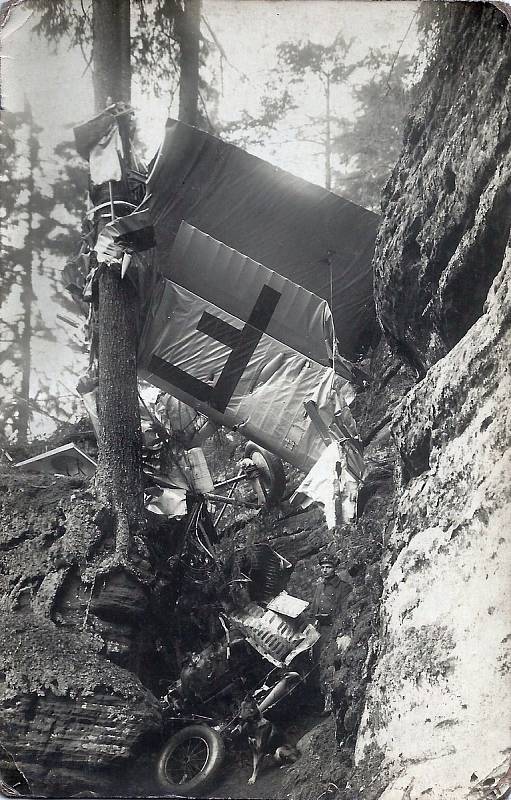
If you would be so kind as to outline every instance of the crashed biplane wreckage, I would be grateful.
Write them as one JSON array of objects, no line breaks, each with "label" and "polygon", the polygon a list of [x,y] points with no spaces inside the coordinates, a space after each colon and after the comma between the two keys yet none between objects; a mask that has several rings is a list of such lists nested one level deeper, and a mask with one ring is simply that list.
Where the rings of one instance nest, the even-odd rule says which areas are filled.
[{"label": "crashed biplane wreckage", "polygon": [[[140,376],[219,425],[228,427],[307,473],[331,446],[323,465],[331,464],[334,445],[334,467],[347,475],[344,509],[353,508],[353,492],[362,476],[363,466],[355,424],[348,408],[362,373],[349,362],[365,351],[375,331],[371,261],[378,218],[375,214],[273,166],[198,129],[170,119],[165,138],[147,177],[145,198],[131,214],[112,219],[102,229],[94,245],[95,263],[119,267],[122,275],[138,284],[141,312],[138,361]],[[106,155],[112,148],[110,135],[102,132],[105,148],[98,153],[103,179]],[[308,482],[300,491],[311,498]],[[81,126],[79,140],[87,138]],[[314,499],[324,500],[319,489]],[[90,276],[83,284],[90,289]]]},{"label": "crashed biplane wreckage", "polygon": [[[293,565],[265,542],[236,549],[227,559],[207,560],[204,545],[213,555],[214,545],[207,537],[208,515],[206,510],[196,507],[190,516],[188,527],[190,531],[181,563],[186,587],[180,599],[184,599],[188,637],[198,621],[208,627],[207,642],[193,635],[194,648],[181,662],[179,674],[166,688],[162,704],[165,740],[157,759],[157,778],[160,789],[180,797],[197,796],[211,788],[222,766],[225,750],[233,751],[246,745],[248,735],[246,705],[249,701],[252,710],[249,716],[264,725],[279,723],[291,710],[295,715],[297,706],[305,701],[311,676],[317,667],[316,645],[321,636],[307,613],[309,603],[288,593],[286,587],[293,569]],[[192,580],[199,592],[204,591],[204,578],[215,573],[222,589],[214,594],[207,606],[194,604]],[[258,775],[253,774],[248,783],[253,783]],[[196,547],[203,544],[202,556]]]}]

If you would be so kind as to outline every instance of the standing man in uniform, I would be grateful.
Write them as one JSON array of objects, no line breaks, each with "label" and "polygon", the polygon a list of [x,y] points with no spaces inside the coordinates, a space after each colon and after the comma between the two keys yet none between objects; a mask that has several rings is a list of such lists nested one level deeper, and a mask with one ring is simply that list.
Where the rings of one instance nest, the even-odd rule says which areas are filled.
[{"label": "standing man in uniform", "polygon": [[315,649],[314,657],[319,671],[320,684],[325,704],[324,709],[326,713],[332,710],[332,698],[333,678],[335,669],[334,662],[336,653],[335,640],[333,633],[333,623],[342,617],[346,610],[347,598],[352,589],[351,584],[341,578],[337,573],[337,558],[329,554],[324,554],[319,558],[320,578],[316,588],[310,609],[321,637]]}]

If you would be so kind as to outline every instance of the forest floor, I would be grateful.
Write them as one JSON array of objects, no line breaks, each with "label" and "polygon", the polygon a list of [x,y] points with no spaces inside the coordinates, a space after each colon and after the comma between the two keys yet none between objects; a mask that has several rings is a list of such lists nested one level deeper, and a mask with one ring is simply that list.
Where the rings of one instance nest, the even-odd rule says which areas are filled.
[{"label": "forest floor", "polygon": [[[287,778],[289,774],[289,765],[278,766],[272,763],[270,758],[265,759],[255,784],[251,785],[247,783],[252,771],[252,760],[250,751],[246,748],[230,758],[229,753],[219,781],[209,795],[209,797],[224,800],[233,800],[274,798],[276,800],[284,800],[290,796],[284,787]],[[291,744],[296,745],[305,734],[315,729],[325,718],[319,713],[304,712],[292,725],[286,728],[286,736]],[[294,768],[299,767],[299,758]]]}]

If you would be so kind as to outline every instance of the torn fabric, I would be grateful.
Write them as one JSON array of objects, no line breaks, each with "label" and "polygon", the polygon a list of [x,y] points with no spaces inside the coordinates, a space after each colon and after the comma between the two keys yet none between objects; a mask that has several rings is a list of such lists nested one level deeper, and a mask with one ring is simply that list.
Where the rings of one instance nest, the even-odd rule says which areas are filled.
[{"label": "torn fabric", "polygon": [[75,139],[76,150],[81,157],[88,161],[92,149],[106,136],[116,123],[114,115],[108,111],[105,110],[94,117],[74,127],[73,131]]},{"label": "torn fabric", "polygon": [[97,396],[98,392],[97,388],[92,389],[92,390],[81,395],[81,398],[88,415],[97,439],[99,440],[100,430],[97,403]]},{"label": "torn fabric", "polygon": [[164,488],[159,496],[151,498],[146,504],[146,508],[153,513],[166,516],[170,518],[179,518],[185,516],[187,512],[186,494],[188,490],[181,488]]},{"label": "torn fabric", "polygon": [[111,263],[121,261],[124,253],[132,251],[141,252],[151,249],[155,245],[154,236],[154,231],[146,211],[136,211],[124,217],[120,217],[108,223],[103,227],[96,240],[95,249],[98,262]]},{"label": "torn fabric", "polygon": [[90,170],[90,176],[92,183],[98,186],[109,181],[120,181],[122,177],[122,171],[119,157],[123,152],[122,143],[117,123],[114,116],[108,112],[102,112],[101,114],[74,128],[75,142],[78,153],[84,158],[89,160]]},{"label": "torn fabric", "polygon": [[[328,529],[333,529],[337,524],[353,522],[356,517],[356,512],[359,481],[348,468],[346,455],[341,444],[336,441],[329,445],[298,487],[291,498],[291,503],[305,509],[314,502],[320,503],[323,507]],[[337,515],[337,504],[340,508]]]},{"label": "torn fabric", "polygon": [[122,178],[122,170],[120,160],[123,151],[121,138],[117,124],[115,124],[110,130],[92,149],[89,156],[90,176],[92,183],[99,186],[110,181],[120,181]]}]

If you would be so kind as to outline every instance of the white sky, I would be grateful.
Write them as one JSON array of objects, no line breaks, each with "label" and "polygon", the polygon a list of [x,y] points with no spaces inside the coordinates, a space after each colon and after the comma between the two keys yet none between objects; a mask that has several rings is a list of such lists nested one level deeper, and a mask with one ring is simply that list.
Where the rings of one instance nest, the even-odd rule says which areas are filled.
[{"label": "white sky", "polygon": [[[406,0],[203,0],[203,13],[229,58],[223,69],[223,93],[219,100],[218,117],[225,121],[236,118],[244,108],[256,114],[259,101],[276,60],[276,46],[283,41],[308,39],[328,46],[340,30],[346,39],[355,37],[351,58],[359,61],[371,47],[387,46],[403,55],[413,53],[416,46],[414,18],[419,3]],[[4,34],[2,50],[2,91],[4,108],[14,111],[22,109],[25,96],[30,103],[35,122],[43,128],[40,137],[45,180],[52,183],[52,151],[60,141],[72,138],[72,126],[93,115],[92,76],[80,50],[63,41],[57,46],[31,32],[37,17],[29,17],[22,4],[12,14]],[[253,149],[254,153],[311,181],[322,182],[322,161],[313,157],[314,146],[298,142],[274,143]],[[168,100],[142,94],[134,75],[133,96],[141,137],[152,152],[159,145],[168,111]],[[76,382],[70,374],[76,367],[76,355],[70,352],[57,325],[57,343],[33,342],[33,362],[44,366],[53,384],[62,379],[73,387]],[[41,311],[48,321],[53,325],[58,308],[49,302],[44,282],[38,281],[37,289]],[[317,88],[312,83],[303,91],[303,104],[309,114],[321,113]],[[343,115],[354,114],[353,102],[345,90],[339,90],[336,99]],[[218,58],[213,56],[213,65],[218,76]],[[65,253],[61,263],[73,254]]]},{"label": "white sky", "polygon": [[[223,91],[218,110],[220,119],[235,119],[244,108],[254,113],[276,58],[276,47],[281,41],[307,39],[329,45],[340,30],[346,39],[355,38],[351,54],[354,61],[362,58],[370,47],[388,46],[405,54],[412,53],[416,45],[415,26],[409,27],[418,6],[414,0],[203,0],[203,13],[227,54],[230,64],[224,64]],[[57,142],[71,135],[71,127],[93,114],[91,75],[78,48],[72,48],[64,41],[55,46],[31,32],[35,18],[27,19],[23,7],[13,12],[10,28],[20,25],[4,42],[2,64],[4,106],[11,110],[22,109],[25,95],[31,104],[35,120],[43,127],[42,142],[52,149]],[[158,147],[168,110],[166,97],[159,100],[141,92],[134,74],[133,79],[133,103],[138,111],[138,122],[141,135],[151,151]],[[257,153],[310,180],[321,182],[321,163],[306,163],[308,152],[287,142],[274,153],[260,148]],[[308,113],[315,113],[320,109],[315,86],[303,98]],[[353,113],[353,104],[348,95],[341,92],[338,100],[344,114]],[[249,79],[243,81],[241,73]]]}]

